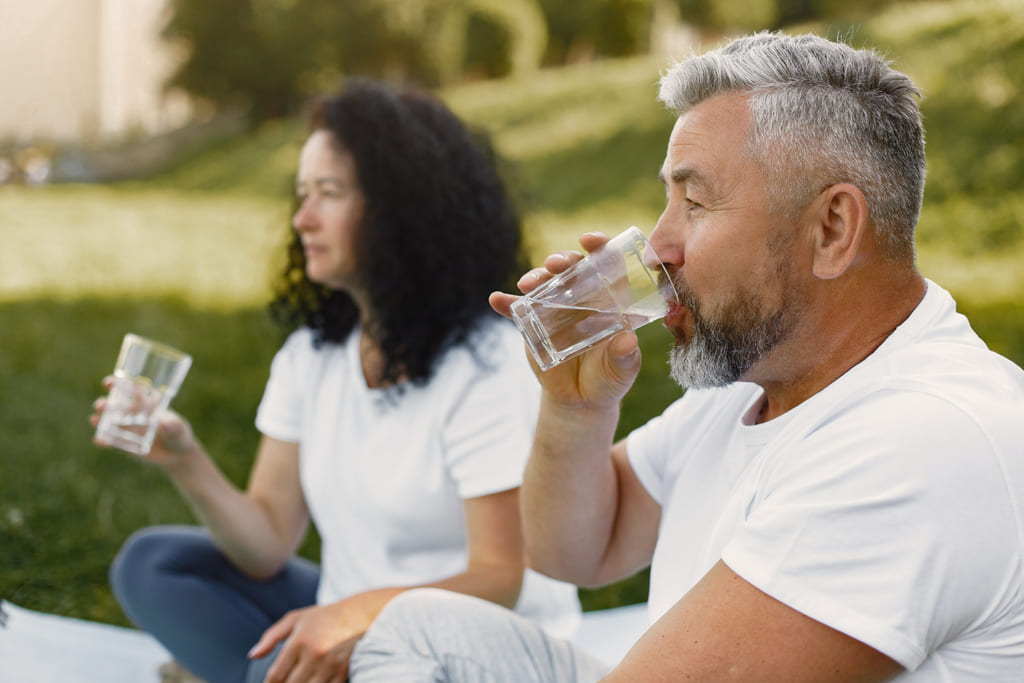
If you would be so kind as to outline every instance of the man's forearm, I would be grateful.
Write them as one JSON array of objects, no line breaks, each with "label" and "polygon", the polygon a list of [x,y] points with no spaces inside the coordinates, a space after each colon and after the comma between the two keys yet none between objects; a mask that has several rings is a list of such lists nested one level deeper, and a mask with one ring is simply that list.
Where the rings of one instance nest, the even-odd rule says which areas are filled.
[{"label": "man's forearm", "polygon": [[596,408],[560,405],[546,397],[542,401],[533,449],[525,474],[521,492],[526,550],[531,566],[551,576],[579,584],[589,584],[600,571],[601,563],[610,542],[616,514],[617,496],[616,474],[611,457],[614,434],[619,415],[618,404]]}]

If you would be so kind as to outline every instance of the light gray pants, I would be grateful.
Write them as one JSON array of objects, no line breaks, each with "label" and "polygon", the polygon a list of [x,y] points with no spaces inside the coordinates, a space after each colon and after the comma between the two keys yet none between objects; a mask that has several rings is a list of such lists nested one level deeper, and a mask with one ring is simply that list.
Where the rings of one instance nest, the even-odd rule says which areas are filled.
[{"label": "light gray pants", "polygon": [[403,592],[388,604],[356,647],[350,663],[349,683],[595,683],[612,668],[585,653],[575,650],[570,642],[549,636],[533,622],[488,601],[438,589],[424,588]]}]

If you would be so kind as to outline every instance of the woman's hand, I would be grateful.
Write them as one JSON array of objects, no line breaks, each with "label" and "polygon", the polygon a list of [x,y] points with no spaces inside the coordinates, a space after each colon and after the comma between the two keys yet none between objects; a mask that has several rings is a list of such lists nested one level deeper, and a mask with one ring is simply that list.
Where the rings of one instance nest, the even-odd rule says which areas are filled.
[{"label": "woman's hand", "polygon": [[271,653],[278,642],[284,641],[284,645],[267,674],[266,683],[291,683],[322,682],[343,683],[347,680],[349,660],[356,644],[366,631],[381,608],[397,591],[384,590],[358,594],[332,604],[305,608],[291,611],[266,630],[249,654],[249,658],[261,658]]},{"label": "woman's hand", "polygon": [[[145,461],[166,469],[181,465],[187,456],[196,453],[200,448],[189,423],[177,413],[168,409],[161,414],[152,448],[148,454],[141,457]],[[107,397],[99,397],[93,403],[93,413],[90,418],[91,425],[96,428],[107,404]],[[108,392],[113,385],[114,377],[108,376],[102,381]],[[106,444],[94,441],[98,445],[105,446]]]}]

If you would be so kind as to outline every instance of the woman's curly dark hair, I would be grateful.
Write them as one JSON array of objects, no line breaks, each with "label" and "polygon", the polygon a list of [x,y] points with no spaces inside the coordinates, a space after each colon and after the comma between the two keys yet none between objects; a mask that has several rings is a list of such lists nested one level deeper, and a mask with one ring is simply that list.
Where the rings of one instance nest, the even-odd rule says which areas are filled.
[{"label": "woman's curly dark hair", "polygon": [[[378,343],[385,357],[382,382],[393,385],[405,380],[421,385],[430,380],[435,360],[447,348],[465,342],[482,317],[491,312],[487,299],[491,291],[510,288],[526,267],[519,215],[498,171],[496,157],[486,136],[470,131],[443,103],[428,93],[412,89],[396,90],[372,80],[351,80],[340,93],[319,98],[314,104],[310,117],[311,131],[328,130],[338,145],[352,155],[366,207],[355,240],[357,275],[373,305],[366,332]],[[359,312],[349,294],[309,281],[301,240],[296,233],[288,249],[288,264],[278,280],[270,309],[274,318],[289,329],[304,325],[314,330],[316,343],[343,341],[359,321]]]}]

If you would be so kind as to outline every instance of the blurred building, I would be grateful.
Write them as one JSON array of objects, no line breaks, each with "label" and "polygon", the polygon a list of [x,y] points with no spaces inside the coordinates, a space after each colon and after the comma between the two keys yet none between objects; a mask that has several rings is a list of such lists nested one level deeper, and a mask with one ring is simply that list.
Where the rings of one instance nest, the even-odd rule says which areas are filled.
[{"label": "blurred building", "polygon": [[168,10],[168,0],[0,0],[0,90],[3,102],[0,108],[0,144],[8,146],[75,145],[91,146],[146,137],[180,128],[189,121],[193,109],[185,94],[164,92],[163,84],[179,58],[174,48],[159,38]]}]

